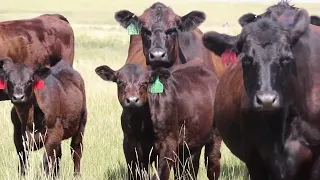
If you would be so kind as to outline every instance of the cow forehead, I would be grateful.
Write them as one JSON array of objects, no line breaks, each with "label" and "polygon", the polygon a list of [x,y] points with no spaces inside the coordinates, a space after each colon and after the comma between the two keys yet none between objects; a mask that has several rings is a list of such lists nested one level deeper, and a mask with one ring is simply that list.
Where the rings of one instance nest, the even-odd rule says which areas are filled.
[{"label": "cow forehead", "polygon": [[125,81],[130,82],[138,82],[149,79],[148,78],[148,71],[142,67],[138,65],[134,64],[126,64],[125,66],[121,68],[118,72],[118,78],[119,78]]},{"label": "cow forehead", "polygon": [[18,63],[20,64],[16,64],[11,67],[8,73],[9,75],[10,80],[15,81],[20,81],[25,82],[23,81],[28,81],[33,74],[33,70],[25,65]]},{"label": "cow forehead", "polygon": [[144,12],[139,18],[140,20],[144,25],[145,26],[150,29],[154,27],[152,26],[158,26],[158,28],[166,28],[170,27],[175,26],[178,19],[178,16],[174,13],[172,9],[168,7],[156,7],[154,8],[150,8],[144,11]]},{"label": "cow forehead", "polygon": [[251,24],[244,28],[241,34],[241,38],[246,42],[252,42],[259,45],[263,46],[272,44],[273,45],[287,43],[288,36],[288,32],[283,29],[278,23],[272,22],[268,20],[260,20],[256,22]]}]

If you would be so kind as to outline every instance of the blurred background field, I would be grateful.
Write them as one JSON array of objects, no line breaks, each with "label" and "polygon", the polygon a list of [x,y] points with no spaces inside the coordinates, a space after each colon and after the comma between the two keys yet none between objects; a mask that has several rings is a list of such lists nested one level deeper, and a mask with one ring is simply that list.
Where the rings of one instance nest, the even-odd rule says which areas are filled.
[{"label": "blurred background field", "polygon": [[[30,18],[46,13],[59,13],[67,17],[74,30],[76,43],[75,52],[75,62],[74,67],[81,73],[85,80],[88,106],[88,121],[84,137],[84,152],[82,160],[82,179],[94,180],[103,179],[108,179],[112,180],[123,179],[126,169],[125,161],[122,149],[122,134],[120,123],[121,108],[118,102],[116,92],[116,85],[102,80],[93,72],[96,67],[104,64],[116,69],[120,68],[126,60],[129,37],[124,29],[118,25],[114,19],[114,12],[125,8],[139,15],[155,1],[147,0],[59,0],[52,1],[46,0],[2,0],[0,8],[0,21]],[[205,32],[211,30],[232,34],[237,34],[240,30],[237,20],[242,14],[250,12],[261,13],[269,6],[278,1],[244,3],[228,2],[171,1],[160,1],[172,7],[177,14],[181,16],[193,10],[201,10],[207,14],[207,21],[199,28]],[[13,129],[10,118],[11,102],[1,102],[0,115],[0,179],[18,179],[17,172],[18,161],[13,142]],[[245,168],[241,162],[231,154],[227,148],[223,146],[222,153],[222,170],[220,180],[238,180],[247,179]],[[72,179],[73,167],[69,147],[70,141],[63,141],[63,153],[60,179]],[[27,180],[44,179],[40,165],[42,160],[43,150],[32,153],[30,158],[31,166],[26,177]],[[296,3],[292,2],[297,6],[306,8],[310,14],[320,15],[320,4],[306,3]],[[206,179],[206,174],[202,157],[198,179]]]}]

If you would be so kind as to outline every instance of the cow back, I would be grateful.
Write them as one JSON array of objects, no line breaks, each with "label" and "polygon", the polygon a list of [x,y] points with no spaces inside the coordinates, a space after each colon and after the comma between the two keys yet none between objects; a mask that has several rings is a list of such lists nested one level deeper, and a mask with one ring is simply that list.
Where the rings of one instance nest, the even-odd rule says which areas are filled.
[{"label": "cow back", "polygon": [[74,33],[67,19],[61,15],[57,14],[45,14],[38,17],[30,19],[0,22],[0,56],[6,56],[11,58],[15,62],[22,62],[30,66],[37,66],[41,64],[49,66],[49,62],[48,60],[50,56],[55,56],[58,58],[63,59],[72,65],[74,56]]}]

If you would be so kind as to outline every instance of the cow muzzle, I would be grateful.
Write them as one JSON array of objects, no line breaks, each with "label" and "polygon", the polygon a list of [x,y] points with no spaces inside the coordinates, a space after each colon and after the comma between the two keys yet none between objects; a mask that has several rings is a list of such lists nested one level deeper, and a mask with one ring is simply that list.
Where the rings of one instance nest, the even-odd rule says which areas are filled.
[{"label": "cow muzzle", "polygon": [[125,104],[124,102],[125,107],[140,107],[142,104],[140,98],[136,96],[129,96],[125,98]]},{"label": "cow muzzle", "polygon": [[281,107],[280,103],[280,99],[279,94],[275,91],[258,91],[254,97],[254,100],[253,105],[256,110],[263,111],[271,111],[279,109]]},{"label": "cow muzzle", "polygon": [[23,103],[27,101],[27,99],[25,95],[26,94],[20,93],[13,93],[12,95],[11,102],[15,104],[18,103]]}]

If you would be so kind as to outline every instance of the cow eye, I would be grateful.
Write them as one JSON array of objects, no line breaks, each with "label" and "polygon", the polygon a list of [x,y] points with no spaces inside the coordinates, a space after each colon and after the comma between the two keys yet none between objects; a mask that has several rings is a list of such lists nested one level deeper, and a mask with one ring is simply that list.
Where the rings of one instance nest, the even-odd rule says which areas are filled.
[{"label": "cow eye", "polygon": [[144,88],[148,86],[148,83],[146,82],[141,84],[141,88]]},{"label": "cow eye", "polygon": [[117,83],[119,87],[124,87],[126,85],[125,82],[122,81],[118,81]]},{"label": "cow eye", "polygon": [[288,57],[284,57],[286,58],[281,58],[280,61],[281,65],[285,65],[289,64],[292,60],[292,58]]},{"label": "cow eye", "polygon": [[145,35],[150,36],[152,35],[152,32],[148,29],[147,28],[142,26],[141,29],[141,33]]},{"label": "cow eye", "polygon": [[177,28],[171,28],[165,31],[165,33],[166,35],[170,35],[177,32]]},{"label": "cow eye", "polygon": [[245,65],[251,65],[253,61],[253,58],[248,56],[246,56],[242,58],[242,63]]}]

